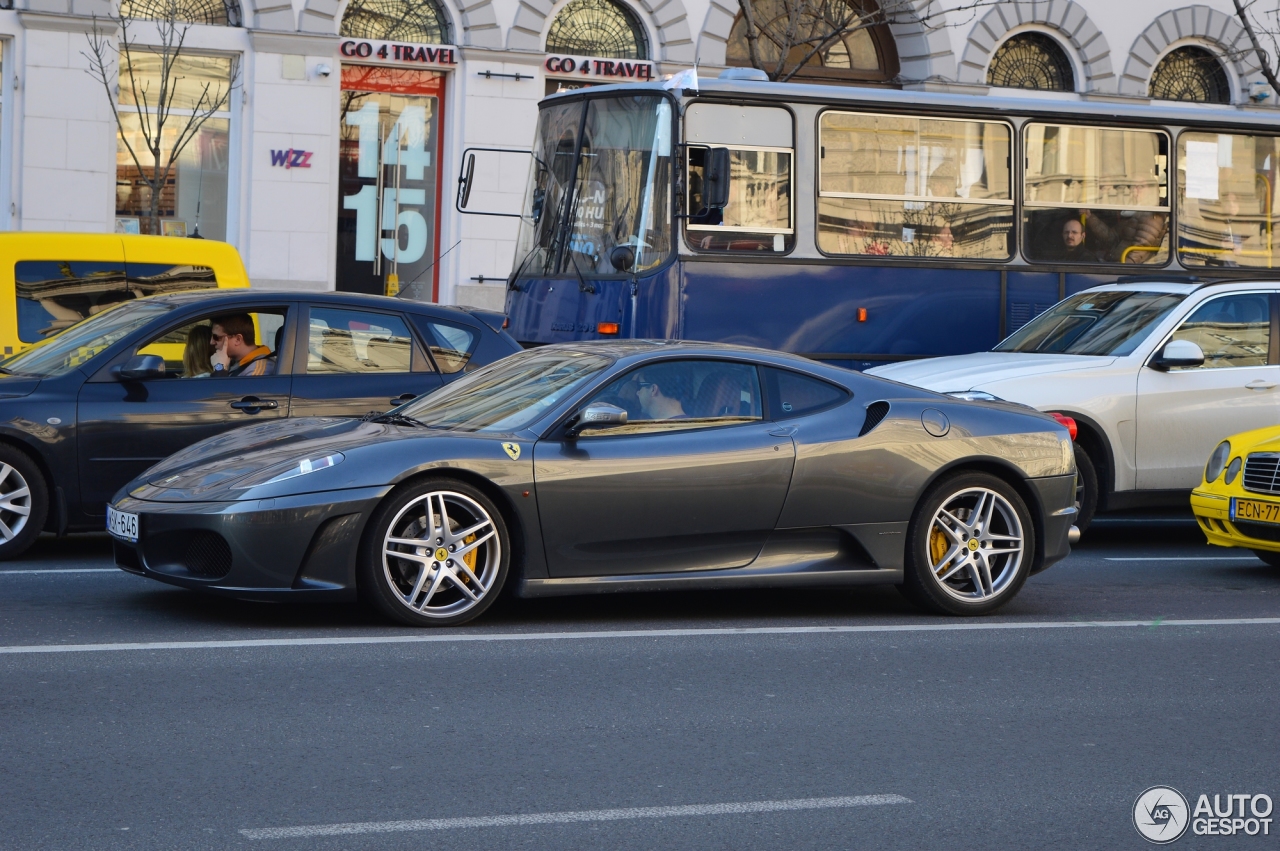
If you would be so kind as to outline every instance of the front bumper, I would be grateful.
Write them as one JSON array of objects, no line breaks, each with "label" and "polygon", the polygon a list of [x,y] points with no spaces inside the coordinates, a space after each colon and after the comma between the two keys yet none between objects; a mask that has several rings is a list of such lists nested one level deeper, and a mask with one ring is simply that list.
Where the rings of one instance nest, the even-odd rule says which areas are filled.
[{"label": "front bumper", "polygon": [[324,492],[272,499],[229,502],[161,502],[125,497],[112,504],[116,510],[139,515],[139,539],[136,545],[113,538],[116,563],[121,569],[179,586],[248,599],[307,599],[340,601],[356,599],[355,569],[358,545],[369,513],[390,490],[390,486]]},{"label": "front bumper", "polygon": [[[1280,552],[1280,524],[1260,523],[1236,523],[1230,519],[1231,498],[1199,488],[1192,491],[1191,505],[1198,524],[1211,545]],[[1273,502],[1278,501],[1265,495],[1248,494],[1244,498]],[[1257,536],[1270,534],[1270,538]]]},{"label": "front bumper", "polygon": [[1071,548],[1070,538],[1078,513],[1075,503],[1076,476],[1072,474],[1026,480],[1034,488],[1044,515],[1043,546],[1043,558],[1034,572],[1042,571],[1069,555]]}]

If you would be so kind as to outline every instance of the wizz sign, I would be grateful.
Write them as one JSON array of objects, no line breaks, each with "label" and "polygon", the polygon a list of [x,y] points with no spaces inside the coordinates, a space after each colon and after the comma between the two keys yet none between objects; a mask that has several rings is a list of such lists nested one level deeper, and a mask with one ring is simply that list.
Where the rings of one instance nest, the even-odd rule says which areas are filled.
[{"label": "wizz sign", "polygon": [[270,151],[272,166],[282,166],[286,168],[311,168],[310,162],[313,152],[292,149],[284,150],[273,150]]}]

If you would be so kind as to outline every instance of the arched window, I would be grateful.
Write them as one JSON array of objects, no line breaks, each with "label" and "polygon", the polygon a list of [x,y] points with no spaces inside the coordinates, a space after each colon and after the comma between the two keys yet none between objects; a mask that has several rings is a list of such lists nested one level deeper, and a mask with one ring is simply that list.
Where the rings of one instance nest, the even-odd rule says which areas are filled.
[{"label": "arched window", "polygon": [[452,40],[448,20],[438,5],[432,0],[351,0],[344,13],[340,31],[341,36],[362,39],[398,41],[431,44],[451,44]]},{"label": "arched window", "polygon": [[554,18],[547,36],[546,49],[548,53],[592,56],[615,59],[648,59],[648,41],[641,23],[629,9],[610,0],[572,0]]},{"label": "arched window", "polygon": [[1036,32],[1025,32],[1013,36],[1002,44],[994,54],[989,65],[987,83],[992,86],[1068,92],[1075,91],[1074,75],[1071,63],[1062,47],[1052,37]]},{"label": "arched window", "polygon": [[[819,0],[806,4],[794,36],[788,38],[789,26],[795,0],[752,0],[753,15],[759,32],[758,51],[766,71],[783,79],[812,82],[863,81],[882,81],[891,79],[898,74],[898,59],[893,39],[886,24],[879,21],[880,9],[874,0]],[[752,67],[746,17],[739,11],[728,40],[726,61],[729,66]],[[784,48],[787,56],[778,71]]]},{"label": "arched window", "polygon": [[235,0],[176,0],[126,0],[122,0],[120,10],[121,17],[137,20],[166,20],[171,17],[178,22],[219,26],[241,26],[242,20],[239,6]]},{"label": "arched window", "polygon": [[1231,100],[1230,84],[1226,73],[1218,59],[1209,52],[1200,48],[1188,46],[1175,49],[1166,55],[1158,64],[1152,75],[1149,86],[1149,96],[1156,99],[1189,101],[1207,103],[1229,104]]}]

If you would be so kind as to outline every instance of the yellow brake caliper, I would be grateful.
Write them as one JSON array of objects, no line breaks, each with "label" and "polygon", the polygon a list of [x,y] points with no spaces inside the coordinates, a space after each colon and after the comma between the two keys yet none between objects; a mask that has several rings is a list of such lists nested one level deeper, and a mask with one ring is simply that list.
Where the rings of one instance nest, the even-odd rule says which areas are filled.
[{"label": "yellow brake caliper", "polygon": [[[464,555],[462,560],[474,574],[476,566],[478,549],[473,549]],[[468,545],[475,541],[477,537],[476,533],[464,538],[463,545]]]},{"label": "yellow brake caliper", "polygon": [[929,538],[929,547],[931,560],[931,564],[935,567],[939,565],[948,550],[948,540],[946,536],[935,522],[931,527]]}]

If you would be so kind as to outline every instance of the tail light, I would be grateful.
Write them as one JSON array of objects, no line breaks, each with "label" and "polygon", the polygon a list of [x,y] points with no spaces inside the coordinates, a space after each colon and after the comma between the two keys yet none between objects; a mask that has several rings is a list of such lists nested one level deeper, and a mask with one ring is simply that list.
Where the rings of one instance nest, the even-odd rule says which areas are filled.
[{"label": "tail light", "polygon": [[615,335],[619,333],[620,329],[619,323],[607,322],[600,322],[597,326],[597,332],[604,335]]},{"label": "tail light", "polygon": [[1078,427],[1076,422],[1073,418],[1057,412],[1048,412],[1059,424],[1065,426],[1068,430],[1072,441],[1076,440],[1078,432]]}]

